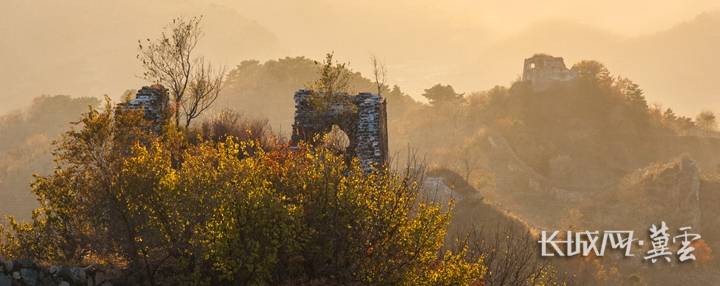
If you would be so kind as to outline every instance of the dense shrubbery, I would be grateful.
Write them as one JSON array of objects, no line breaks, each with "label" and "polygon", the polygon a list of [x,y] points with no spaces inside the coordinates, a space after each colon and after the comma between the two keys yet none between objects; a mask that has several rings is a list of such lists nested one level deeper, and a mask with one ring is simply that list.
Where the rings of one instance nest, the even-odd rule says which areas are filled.
[{"label": "dense shrubbery", "polygon": [[384,171],[368,174],[362,172],[357,163],[347,165],[342,157],[324,149],[303,147],[293,151],[281,146],[265,151],[256,140],[237,140],[232,137],[191,142],[173,128],[159,134],[152,133],[140,115],[130,112],[115,117],[109,104],[101,111],[92,110],[84,116],[77,129],[66,133],[56,150],[57,167],[51,176],[38,177],[32,188],[41,205],[30,223],[12,222],[0,241],[0,255],[29,258],[44,263],[79,264],[94,263],[122,270],[123,276],[115,283],[161,285],[194,284],[216,285],[319,284],[428,285],[467,285],[480,283],[485,270],[479,258],[469,259],[465,252],[445,252],[442,248],[449,216],[437,207],[416,200],[417,184],[412,179]]}]

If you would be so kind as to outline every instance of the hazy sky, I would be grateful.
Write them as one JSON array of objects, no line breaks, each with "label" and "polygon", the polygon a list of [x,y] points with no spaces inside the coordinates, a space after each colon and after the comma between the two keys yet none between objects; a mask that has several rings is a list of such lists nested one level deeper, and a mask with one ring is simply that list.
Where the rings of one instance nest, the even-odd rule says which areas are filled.
[{"label": "hazy sky", "polygon": [[315,19],[302,19],[304,15],[321,16],[325,13],[332,14],[323,16],[328,20],[336,21],[340,18],[356,20],[359,26],[370,25],[373,20],[396,25],[440,24],[458,29],[482,29],[494,36],[501,37],[510,35],[536,22],[551,19],[564,19],[583,24],[595,26],[622,35],[635,35],[663,30],[700,13],[720,8],[720,1],[714,0],[567,0],[447,0],[443,1],[431,0],[307,0],[303,1],[285,0],[245,0],[241,1],[221,0],[204,0],[210,3],[217,3],[236,8],[240,13],[261,21],[266,26],[277,32],[292,31],[304,25],[297,25],[297,21],[329,22]]},{"label": "hazy sky", "polygon": [[624,35],[636,35],[640,33],[647,33],[665,29],[700,13],[720,7],[720,1],[714,0],[643,0],[639,1],[617,0],[587,0],[565,1],[554,0],[536,1],[504,0],[483,1],[461,0],[454,1],[451,9],[460,12],[465,5],[472,5],[477,12],[469,12],[476,15],[478,20],[493,31],[501,35],[516,31],[537,21],[554,18],[565,18],[583,24],[591,25]]},{"label": "hazy sky", "polygon": [[[714,85],[708,80],[696,84],[697,75],[684,72],[683,85],[677,85],[681,91],[687,86],[695,87],[704,94],[679,97],[655,65],[658,57],[673,56],[664,44],[649,45],[666,38],[647,38],[696,18],[701,13],[720,9],[720,0],[653,1],[603,0],[556,0],[534,1],[506,0],[364,0],[152,0],[75,0],[66,2],[53,0],[0,0],[0,83],[5,89],[0,95],[0,113],[27,105],[33,97],[43,94],[68,94],[76,96],[114,96],[143,84],[135,57],[137,39],[157,36],[163,25],[178,15],[205,15],[206,36],[201,49],[213,61],[230,68],[247,59],[264,60],[287,56],[305,56],[319,60],[326,52],[335,51],[338,60],[349,62],[351,68],[366,74],[370,72],[369,55],[374,54],[385,61],[389,70],[390,83],[397,84],[417,99],[423,89],[440,82],[454,85],[461,93],[482,90],[497,84],[506,85],[520,75],[522,59],[539,51],[565,57],[568,66],[581,59],[596,59],[606,63],[613,72],[635,79],[648,91],[650,102],[658,101],[677,107],[682,112],[693,113],[701,109],[720,109],[707,100]],[[677,47],[698,58],[691,62],[677,64],[691,71],[714,69],[720,58],[710,51],[720,44],[720,30],[713,21],[693,30],[693,47]],[[647,57],[641,68],[633,61],[647,51],[623,52],[643,44],[654,57]],[[704,36],[715,44],[704,44]],[[668,74],[668,78],[678,78],[678,74]]]}]

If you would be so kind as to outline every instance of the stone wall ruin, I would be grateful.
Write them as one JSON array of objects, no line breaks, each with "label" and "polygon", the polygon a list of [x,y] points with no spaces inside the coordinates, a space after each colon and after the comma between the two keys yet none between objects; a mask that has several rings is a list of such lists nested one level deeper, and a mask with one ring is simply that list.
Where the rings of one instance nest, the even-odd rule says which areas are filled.
[{"label": "stone wall ruin", "polygon": [[567,68],[562,57],[555,57],[544,54],[537,54],[532,57],[524,60],[524,64],[522,80],[531,83],[533,89],[540,90],[548,88],[552,83],[568,81],[574,80],[577,76],[575,72]]},{"label": "stone wall ruin", "polygon": [[43,267],[28,259],[10,260],[6,260],[0,257],[0,286],[13,286],[17,285],[34,286],[65,286],[96,285],[109,286],[113,285],[106,276],[103,269],[99,269],[93,265],[85,267],[75,267],[57,266]]},{"label": "stone wall ruin", "polygon": [[139,110],[143,112],[144,118],[153,122],[158,132],[161,126],[169,117],[168,106],[169,108],[169,99],[168,90],[160,84],[154,84],[156,85],[142,87],[136,94],[135,98],[128,101],[117,104],[116,112],[123,112],[131,110]]},{"label": "stone wall ruin", "polygon": [[368,171],[375,167],[384,165],[388,158],[388,146],[386,100],[380,96],[370,93],[362,93],[352,96],[346,94],[324,95],[308,90],[299,90],[294,94],[295,106],[295,112],[291,145],[296,146],[301,140],[314,145],[320,135],[328,133],[334,125],[343,131],[348,136],[349,144],[346,150],[346,156],[358,158],[363,168]]}]

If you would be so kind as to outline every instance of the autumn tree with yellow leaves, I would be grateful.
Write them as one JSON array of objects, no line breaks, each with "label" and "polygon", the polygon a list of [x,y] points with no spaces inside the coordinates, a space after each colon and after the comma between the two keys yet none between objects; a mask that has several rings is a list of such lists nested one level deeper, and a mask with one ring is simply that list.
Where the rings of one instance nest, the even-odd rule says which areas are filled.
[{"label": "autumn tree with yellow leaves", "polygon": [[416,181],[387,170],[365,174],[356,161],[348,165],[342,156],[325,149],[302,146],[296,151],[281,145],[267,151],[255,140],[238,140],[230,135],[219,141],[208,139],[186,139],[186,135],[171,127],[159,135],[146,126],[141,114],[131,112],[115,115],[109,102],[103,110],[89,110],[73,131],[68,131],[56,147],[56,169],[51,176],[37,177],[32,189],[41,205],[28,223],[13,221],[0,238],[0,255],[16,258],[31,258],[41,263],[83,265],[94,264],[121,272],[114,282],[118,284],[151,285],[481,285],[485,269],[480,258],[472,258],[463,250],[453,252],[442,249],[450,214],[417,199],[418,185]]}]

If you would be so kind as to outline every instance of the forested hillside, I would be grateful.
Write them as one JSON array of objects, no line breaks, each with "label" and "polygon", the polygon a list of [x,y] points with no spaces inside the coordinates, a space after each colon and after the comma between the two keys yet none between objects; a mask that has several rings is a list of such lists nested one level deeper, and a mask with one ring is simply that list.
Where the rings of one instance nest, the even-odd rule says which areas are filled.
[{"label": "forested hillside", "polygon": [[44,96],[35,98],[30,108],[0,116],[0,171],[0,189],[3,202],[0,206],[0,211],[4,214],[12,214],[24,218],[29,218],[30,212],[37,204],[28,190],[34,174],[46,175],[52,171],[52,142],[60,138],[60,134],[64,133],[71,126],[71,122],[78,120],[82,112],[86,112],[89,108],[98,106],[99,102],[96,98],[89,97],[83,98],[74,98],[67,96],[59,95],[57,96]]},{"label": "forested hillside", "polygon": [[[716,205],[720,198],[720,136],[716,111],[710,106],[691,116],[676,111],[674,106],[647,102],[655,96],[634,80],[635,75],[619,75],[597,60],[580,60],[564,71],[571,77],[548,80],[542,89],[530,78],[507,78],[488,90],[461,90],[451,82],[432,83],[417,95],[392,84],[393,68],[371,55],[372,73],[362,73],[331,51],[322,60],[299,56],[267,60],[239,60],[231,51],[233,65],[226,69],[216,63],[219,54],[204,55],[202,17],[178,17],[157,36],[131,43],[142,75],[131,81],[128,65],[109,86],[128,91],[120,98],[73,97],[62,95],[36,97],[28,108],[0,115],[0,213],[11,215],[0,222],[0,286],[11,278],[27,285],[86,285],[96,279],[117,285],[677,285],[712,285],[720,281],[720,261],[713,252],[720,248],[720,222]],[[688,274],[674,277],[665,269],[641,261],[643,249],[635,249],[635,258],[615,256],[545,260],[537,255],[538,230],[599,230],[628,229],[644,234],[659,218],[676,227],[691,225],[704,236],[693,244],[698,260],[678,267]],[[389,160],[366,166],[349,151],[348,136],[337,125],[356,117],[363,100],[352,95],[370,92],[379,112],[366,114],[389,142],[370,142],[389,147]],[[306,131],[295,124],[297,104],[317,112],[304,119],[322,121],[314,138],[298,136]],[[237,20],[237,27],[262,39],[255,49],[271,48],[273,38],[253,22]],[[696,31],[716,21],[711,14],[676,29]],[[602,44],[587,51],[623,44],[602,33]],[[298,89],[311,96],[307,101],[293,100]],[[215,6],[209,10],[232,18],[234,14]],[[78,53],[57,47],[72,60]],[[45,75],[52,81],[58,71],[50,68]],[[587,30],[564,27],[570,33],[581,34]],[[91,38],[80,34],[69,38],[81,41]],[[701,32],[688,34],[688,40],[697,40]],[[66,266],[73,266],[77,273],[60,271]],[[5,57],[15,51],[0,51]]]}]

